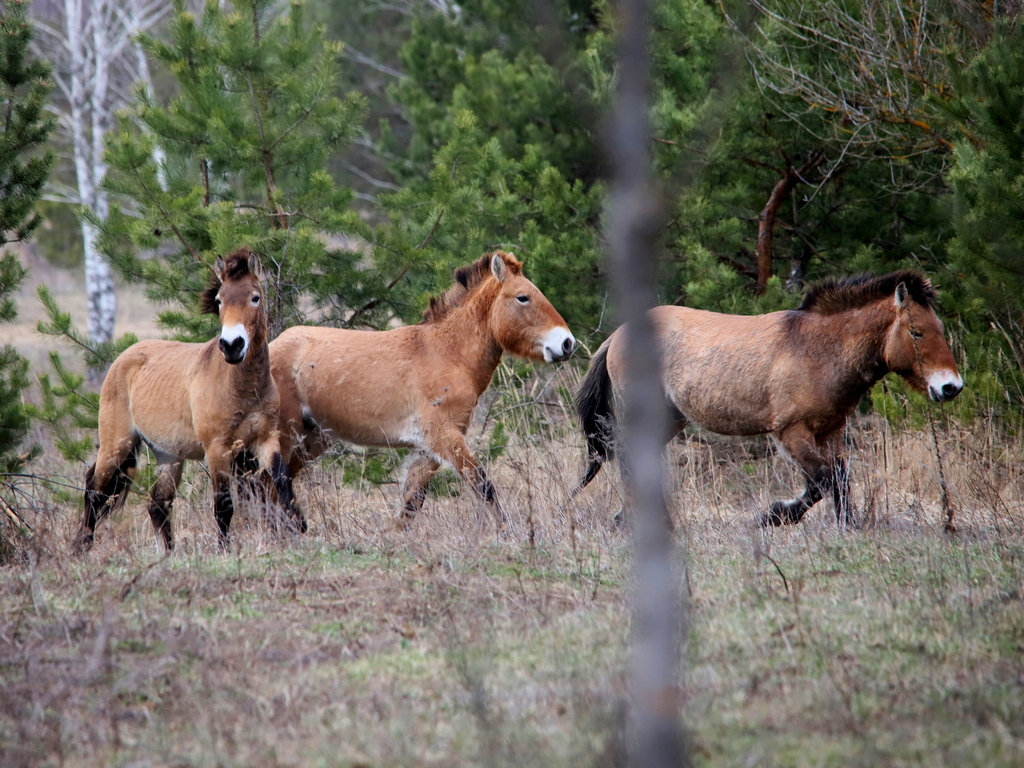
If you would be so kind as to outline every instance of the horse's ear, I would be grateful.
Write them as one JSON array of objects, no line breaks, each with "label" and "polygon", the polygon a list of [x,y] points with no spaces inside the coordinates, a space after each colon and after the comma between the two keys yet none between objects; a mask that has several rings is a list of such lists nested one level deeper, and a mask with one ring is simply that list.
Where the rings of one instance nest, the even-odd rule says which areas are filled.
[{"label": "horse's ear", "polygon": [[224,259],[218,256],[214,264],[214,272],[218,280],[222,283],[224,282],[226,266]]},{"label": "horse's ear", "polygon": [[255,252],[250,252],[248,263],[249,272],[255,276],[258,280],[262,280],[263,276],[263,270],[261,261]]},{"label": "horse's ear", "polygon": [[496,252],[492,255],[491,264],[491,271],[495,278],[500,282],[504,281],[508,275],[508,271],[505,263],[500,253]]},{"label": "horse's ear", "polygon": [[896,288],[894,298],[894,304],[898,309],[902,309],[905,305],[907,300],[908,292],[907,288],[904,282],[899,282]]}]

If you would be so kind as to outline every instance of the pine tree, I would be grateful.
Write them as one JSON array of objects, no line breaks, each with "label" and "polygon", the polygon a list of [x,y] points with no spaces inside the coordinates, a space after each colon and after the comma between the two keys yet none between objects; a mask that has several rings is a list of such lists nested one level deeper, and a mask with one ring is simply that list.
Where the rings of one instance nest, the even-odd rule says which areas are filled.
[{"label": "pine tree", "polygon": [[412,131],[407,141],[384,140],[391,157],[401,158],[390,168],[403,189],[380,200],[393,225],[377,236],[399,237],[402,230],[432,233],[429,244],[420,250],[376,249],[375,260],[388,275],[401,274],[411,300],[403,317],[410,320],[426,295],[448,284],[452,267],[490,248],[503,247],[524,258],[528,275],[557,307],[575,333],[584,338],[600,325],[606,304],[599,233],[602,202],[599,95],[609,76],[601,57],[609,58],[610,41],[588,3],[555,2],[540,12],[533,6],[507,0],[474,0],[460,4],[459,14],[428,14],[416,19],[400,57],[405,76],[391,91]]},{"label": "pine tree", "polygon": [[[27,2],[11,0],[0,11],[0,109],[3,113],[0,128],[0,249],[12,242],[24,242],[41,222],[34,209],[53,163],[52,153],[40,151],[53,126],[43,113],[46,98],[52,86],[48,79],[50,72],[45,62],[28,60],[28,46],[34,32],[27,18]],[[0,475],[17,472],[28,458],[29,452],[18,453],[19,447],[28,427],[29,420],[22,401],[22,391],[28,386],[27,361],[20,357],[11,345],[0,348]],[[25,276],[25,271],[15,253],[4,250],[0,258],[0,323],[15,320],[16,308],[11,295]]]},{"label": "pine tree", "polygon": [[[304,23],[302,3],[293,2],[284,16],[277,16],[272,0],[240,0],[228,10],[210,1],[198,18],[179,0],[171,17],[168,42],[144,35],[142,45],[177,80],[178,92],[166,105],[157,104],[149,94],[140,90],[137,104],[108,136],[107,155],[110,168],[105,184],[112,194],[111,214],[102,226],[101,246],[125,281],[143,284],[148,299],[165,305],[159,321],[180,338],[196,340],[213,336],[212,317],[198,314],[195,296],[209,278],[208,266],[217,255],[246,244],[260,254],[271,282],[270,311],[275,331],[304,319],[309,302],[342,310],[365,305],[380,287],[362,268],[363,248],[351,245],[350,234],[365,237],[366,227],[350,209],[351,192],[336,185],[324,169],[331,152],[352,139],[360,125],[364,100],[356,94],[342,100],[331,96],[339,45],[324,40],[322,28]],[[151,151],[157,142],[167,156],[165,168],[158,168]],[[162,258],[142,258],[152,252]]]},{"label": "pine tree", "polygon": [[1005,321],[1009,317],[1024,324],[1020,301],[1024,289],[1024,103],[1024,25],[997,23],[988,47],[957,77],[957,115],[967,134],[956,145],[954,161],[949,177],[954,194],[954,224],[957,234],[950,246],[951,264],[957,275],[957,292],[971,296],[968,314],[985,326],[991,320]]}]

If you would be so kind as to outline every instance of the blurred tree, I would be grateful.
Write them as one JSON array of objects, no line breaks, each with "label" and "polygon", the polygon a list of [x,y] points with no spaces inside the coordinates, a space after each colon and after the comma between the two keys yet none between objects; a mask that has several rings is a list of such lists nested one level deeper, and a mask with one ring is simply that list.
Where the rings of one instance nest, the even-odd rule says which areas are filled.
[{"label": "blurred tree", "polygon": [[[53,121],[44,116],[46,98],[52,88],[49,65],[42,61],[29,59],[29,46],[34,30],[27,17],[28,2],[10,0],[0,11],[0,108],[3,118],[0,128],[0,249],[11,243],[24,242],[41,222],[35,208],[53,164],[53,153],[41,151],[53,127]],[[17,452],[30,423],[22,402],[22,391],[28,386],[27,363],[9,344],[0,349],[0,476],[18,471],[32,452]],[[5,249],[0,256],[0,322],[10,322],[16,317],[16,308],[11,295],[26,274],[17,255]]]}]

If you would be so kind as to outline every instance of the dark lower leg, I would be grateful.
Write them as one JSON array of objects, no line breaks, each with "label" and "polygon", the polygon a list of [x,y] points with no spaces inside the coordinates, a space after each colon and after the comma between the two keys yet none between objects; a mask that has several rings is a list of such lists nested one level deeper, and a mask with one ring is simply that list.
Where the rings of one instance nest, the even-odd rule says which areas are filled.
[{"label": "dark lower leg", "polygon": [[98,522],[109,515],[114,509],[122,504],[131,485],[137,463],[136,451],[133,447],[101,487],[96,478],[96,464],[92,465],[87,471],[85,482],[85,489],[82,521],[73,545],[73,551],[77,554],[83,553],[93,545],[95,529]]},{"label": "dark lower leg", "polygon": [[486,474],[482,467],[477,466],[473,468],[473,479],[472,481],[474,489],[482,500],[486,502],[493,509],[497,523],[501,527],[507,526],[508,522],[507,516],[503,509],[498,501],[495,487]]},{"label": "dark lower leg", "polygon": [[837,523],[850,525],[854,524],[850,500],[850,486],[849,463],[844,459],[839,459],[833,469],[832,490]]},{"label": "dark lower leg", "polygon": [[774,502],[771,506],[768,513],[762,518],[761,526],[778,526],[799,523],[807,510],[821,499],[830,484],[829,474],[827,468],[821,467],[815,473],[813,477],[809,477],[806,488],[801,495],[794,499]]},{"label": "dark lower leg", "polygon": [[151,491],[151,496],[148,509],[154,529],[162,536],[167,552],[174,548],[170,517],[177,484],[174,477],[168,473],[163,473],[158,478]]},{"label": "dark lower leg", "polygon": [[214,486],[214,494],[215,516],[219,529],[220,545],[225,548],[229,543],[229,533],[230,525],[233,514],[233,505],[229,483],[225,481]]},{"label": "dark lower leg", "polygon": [[298,530],[304,534],[307,530],[307,523],[301,510],[296,504],[292,484],[292,476],[280,453],[275,453],[272,459],[271,478],[277,493],[278,501],[292,517]]},{"label": "dark lower leg", "polygon": [[409,464],[403,484],[400,515],[405,525],[409,522],[418,514],[424,504],[430,479],[440,466],[439,462],[426,455],[419,455]]},{"label": "dark lower leg", "polygon": [[98,509],[103,507],[105,495],[98,492],[92,487],[95,475],[95,464],[86,471],[83,516],[79,530],[74,541],[73,547],[74,553],[79,554],[89,549],[93,545],[95,528],[98,518]]}]

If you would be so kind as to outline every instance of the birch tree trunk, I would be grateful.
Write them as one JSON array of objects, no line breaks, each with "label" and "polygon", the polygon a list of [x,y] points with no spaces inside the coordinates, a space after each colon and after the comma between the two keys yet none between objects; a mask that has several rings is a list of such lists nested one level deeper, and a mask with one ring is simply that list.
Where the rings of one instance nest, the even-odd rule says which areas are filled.
[{"label": "birch tree trunk", "polygon": [[[112,124],[115,112],[127,103],[135,81],[151,87],[148,63],[134,36],[155,25],[167,11],[167,4],[155,0],[59,0],[34,6],[39,34],[35,44],[36,52],[54,62],[54,79],[62,99],[55,107],[61,128],[71,148],[75,178],[72,184],[61,187],[55,184],[50,198],[88,208],[101,221],[106,219],[109,209],[108,195],[101,185],[106,172],[104,157],[105,134]],[[108,342],[113,338],[116,307],[112,270],[97,247],[98,228],[83,217],[81,221],[88,313],[87,330],[94,343]],[[94,382],[103,375],[101,371],[90,371],[90,379]]]},{"label": "birch tree trunk", "polygon": [[630,665],[630,704],[626,748],[629,765],[639,768],[673,768],[687,764],[681,724],[681,655],[686,622],[681,587],[681,556],[674,547],[665,495],[663,460],[664,437],[668,432],[668,416],[661,382],[659,354],[647,311],[656,301],[654,243],[661,218],[657,197],[650,185],[649,64],[647,49],[649,22],[647,0],[620,0],[617,6],[619,68],[617,90],[607,143],[612,171],[608,233],[610,278],[617,298],[621,320],[626,323],[626,370],[625,415],[621,439],[626,495],[634,531],[636,560],[633,630]]}]

